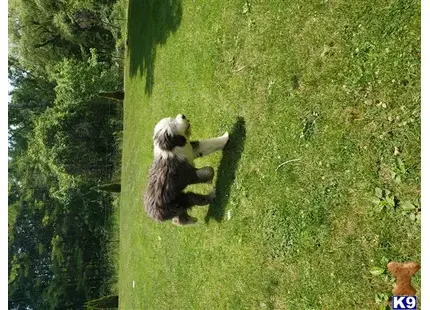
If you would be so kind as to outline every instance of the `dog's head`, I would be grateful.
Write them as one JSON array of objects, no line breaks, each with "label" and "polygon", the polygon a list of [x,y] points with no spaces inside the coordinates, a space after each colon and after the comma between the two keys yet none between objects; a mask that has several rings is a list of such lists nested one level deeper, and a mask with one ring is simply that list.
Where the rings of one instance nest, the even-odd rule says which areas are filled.
[{"label": "dog's head", "polygon": [[189,120],[182,114],[178,114],[175,118],[167,117],[169,118],[164,118],[158,122],[154,129],[154,134],[153,138],[154,142],[154,148],[166,152],[171,152],[174,148],[178,147],[182,147],[186,144],[189,137],[191,133],[191,126]]}]

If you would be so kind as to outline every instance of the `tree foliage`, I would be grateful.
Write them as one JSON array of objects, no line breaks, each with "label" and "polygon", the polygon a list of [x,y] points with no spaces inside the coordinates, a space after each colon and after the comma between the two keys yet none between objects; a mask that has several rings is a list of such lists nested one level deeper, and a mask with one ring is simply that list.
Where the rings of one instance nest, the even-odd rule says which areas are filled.
[{"label": "tree foliage", "polygon": [[106,258],[111,235],[113,205],[111,192],[98,190],[98,185],[112,183],[112,174],[118,163],[116,136],[121,129],[121,107],[116,100],[97,95],[122,89],[122,68],[114,54],[116,33],[120,26],[112,16],[114,1],[104,0],[85,1],[81,0],[17,0],[9,2],[9,44],[8,75],[12,88],[8,105],[9,135],[9,202],[8,213],[9,247],[9,309],[57,309],[82,308],[85,302],[109,294],[106,283],[113,271]]}]

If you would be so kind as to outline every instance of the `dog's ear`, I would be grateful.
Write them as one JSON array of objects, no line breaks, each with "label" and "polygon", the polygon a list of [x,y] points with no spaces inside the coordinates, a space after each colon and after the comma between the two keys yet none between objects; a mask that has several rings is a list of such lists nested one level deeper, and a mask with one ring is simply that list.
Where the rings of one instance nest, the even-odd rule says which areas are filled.
[{"label": "dog's ear", "polygon": [[164,150],[170,151],[174,149],[176,147],[181,147],[185,146],[186,142],[186,138],[184,136],[178,135],[171,135],[166,132],[164,134],[160,135],[156,135],[156,137],[159,147]]}]

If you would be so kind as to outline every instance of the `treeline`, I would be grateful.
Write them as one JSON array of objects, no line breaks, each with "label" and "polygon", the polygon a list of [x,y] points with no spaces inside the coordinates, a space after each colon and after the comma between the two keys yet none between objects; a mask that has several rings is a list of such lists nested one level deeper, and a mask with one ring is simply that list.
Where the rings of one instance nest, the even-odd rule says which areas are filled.
[{"label": "treeline", "polygon": [[112,194],[102,189],[104,184],[119,182],[120,154],[120,142],[122,134],[122,102],[99,94],[123,90],[123,44],[122,29],[125,25],[124,6],[122,2],[106,0],[11,0],[9,4],[9,51],[8,74],[11,87],[8,106],[9,150],[8,168],[9,172],[9,195],[8,199],[9,229],[9,309],[78,309],[84,307],[85,302],[110,294],[115,268],[108,258],[112,242],[117,242],[118,238],[113,229],[115,221],[112,217],[114,209]]}]

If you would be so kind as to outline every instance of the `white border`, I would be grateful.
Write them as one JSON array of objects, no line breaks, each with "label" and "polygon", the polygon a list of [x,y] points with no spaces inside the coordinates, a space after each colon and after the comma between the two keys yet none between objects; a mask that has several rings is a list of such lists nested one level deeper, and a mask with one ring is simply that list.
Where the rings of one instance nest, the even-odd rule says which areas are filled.
[{"label": "white border", "polygon": [[[0,117],[4,120],[0,122],[4,128],[1,132],[1,139],[3,147],[3,152],[1,152],[1,173],[3,181],[0,183],[2,191],[2,196],[7,202],[8,198],[8,155],[7,151],[8,139],[8,133],[7,129],[8,119],[7,115],[8,111],[6,103],[8,100],[8,80],[7,73],[8,46],[6,43],[1,49],[1,53],[3,61],[1,66],[2,78],[0,83],[4,100],[4,104],[1,105]],[[0,226],[2,230],[1,235],[1,250],[2,248],[1,263],[2,267],[0,275],[0,279],[3,279],[1,284],[2,304],[1,308],[8,309],[8,211],[7,206],[9,205],[6,202],[1,209],[3,216],[1,216],[1,222]],[[0,19],[1,25],[1,36],[4,43],[8,42],[8,1],[1,1],[1,9],[4,17]]]},{"label": "white border", "polygon": [[[430,269],[426,264],[430,259],[428,241],[425,237],[430,235],[430,225],[425,225],[429,223],[430,213],[427,209],[430,205],[430,194],[425,191],[429,189],[430,164],[429,166],[430,153],[428,137],[430,136],[430,124],[426,122],[430,116],[428,104],[429,104],[430,70],[430,52],[428,36],[426,31],[430,30],[430,23],[425,17],[430,17],[430,6],[429,1],[422,1],[421,6],[421,33],[422,37],[421,46],[422,63],[421,86],[422,91],[421,118],[421,141],[422,151],[421,155],[422,179],[421,185],[422,189],[421,203],[422,207],[422,228],[421,235],[422,239],[421,258],[421,299],[419,303],[422,309],[430,309],[430,297],[425,296],[429,289]],[[1,218],[3,223],[1,237],[3,253],[1,257],[1,261],[2,267],[0,277],[4,281],[1,288],[3,304],[2,308],[7,309],[8,275],[7,269],[8,263],[7,251],[8,217],[7,207],[3,207],[1,212],[4,214]],[[2,160],[1,168],[3,177],[2,188],[3,197],[7,201],[7,157],[7,109],[6,104],[3,104],[1,113],[2,123],[5,129],[1,133],[1,139],[3,141],[4,150],[1,154]],[[8,82],[6,74],[7,68],[7,44],[1,50],[3,56],[2,71],[3,72],[1,85],[6,103],[8,98],[7,96]],[[8,18],[7,1],[0,1],[4,18],[1,19],[1,33],[4,43],[8,40],[7,24]]]},{"label": "white border", "polygon": [[429,269],[426,263],[429,262],[429,252],[428,241],[425,237],[430,235],[430,228],[428,224],[430,214],[427,209],[430,205],[428,189],[429,189],[429,164],[428,160],[430,157],[428,138],[430,131],[430,125],[427,121],[430,115],[428,106],[429,90],[430,83],[429,74],[429,51],[430,53],[428,37],[426,30],[430,29],[429,21],[424,18],[430,16],[429,5],[429,1],[422,1],[421,6],[421,58],[422,62],[421,73],[421,132],[421,194],[422,219],[421,230],[421,299],[419,302],[421,309],[430,309],[430,299],[427,295],[429,284]]}]

